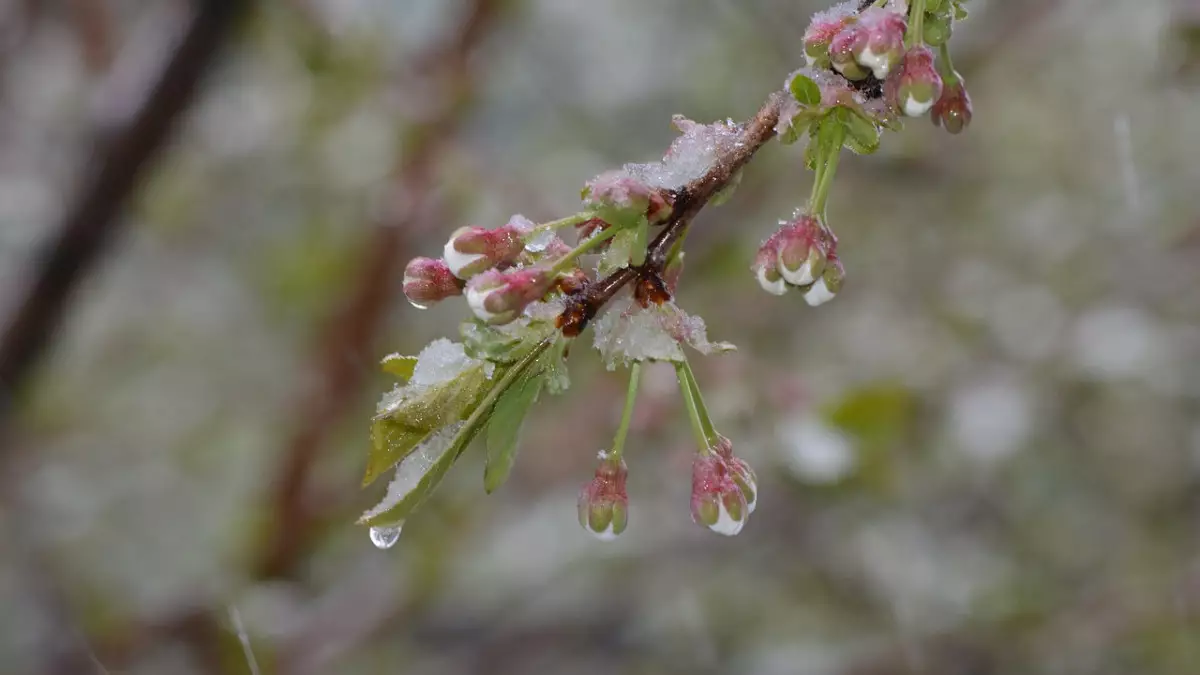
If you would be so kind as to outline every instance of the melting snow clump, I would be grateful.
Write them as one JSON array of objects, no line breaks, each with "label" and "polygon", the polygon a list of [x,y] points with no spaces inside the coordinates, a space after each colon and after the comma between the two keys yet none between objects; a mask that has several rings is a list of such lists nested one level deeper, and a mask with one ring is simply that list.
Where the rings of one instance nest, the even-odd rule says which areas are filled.
[{"label": "melting snow clump", "polygon": [[385,512],[399,504],[418,484],[440,458],[447,452],[463,423],[459,422],[441,429],[415,448],[413,452],[397,466],[393,480],[389,483],[386,496],[381,502],[361,516],[360,521],[368,520]]}]

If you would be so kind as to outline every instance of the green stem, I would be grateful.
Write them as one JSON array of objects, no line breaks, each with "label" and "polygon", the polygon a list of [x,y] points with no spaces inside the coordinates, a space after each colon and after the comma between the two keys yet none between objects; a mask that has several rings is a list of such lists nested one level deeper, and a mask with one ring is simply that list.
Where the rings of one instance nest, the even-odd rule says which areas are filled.
[{"label": "green stem", "polygon": [[717,444],[719,437],[712,422],[689,363],[686,360],[675,364],[678,379],[691,425],[702,454],[708,454],[711,448]]},{"label": "green stem", "polygon": [[923,41],[923,24],[925,13],[925,0],[913,0],[910,9],[908,29],[905,36],[905,48],[910,49],[919,44]]},{"label": "green stem", "polygon": [[944,43],[939,47],[939,56],[937,60],[937,68],[942,78],[944,87],[948,88],[957,85],[961,79],[953,66],[948,44]]},{"label": "green stem", "polygon": [[837,124],[837,128],[830,142],[820,149],[827,155],[818,157],[817,170],[814,180],[813,193],[810,199],[809,210],[810,214],[818,216],[824,221],[827,201],[837,168],[845,132],[840,123],[831,117],[822,123],[831,124]]},{"label": "green stem", "polygon": [[632,418],[636,396],[640,381],[641,363],[636,361],[632,365],[630,371],[630,377],[624,406],[620,423],[611,450],[607,455],[612,458],[618,458],[622,456],[625,442]]},{"label": "green stem", "polygon": [[550,271],[552,277],[562,272],[572,266],[576,258],[599,246],[601,244],[611,238],[617,233],[619,228],[610,226],[587,239],[554,264]]},{"label": "green stem", "polygon": [[591,211],[584,211],[559,219],[536,225],[532,230],[525,234],[523,238],[526,243],[539,234],[548,231],[555,231],[567,227],[573,226],[595,217],[595,213]]}]

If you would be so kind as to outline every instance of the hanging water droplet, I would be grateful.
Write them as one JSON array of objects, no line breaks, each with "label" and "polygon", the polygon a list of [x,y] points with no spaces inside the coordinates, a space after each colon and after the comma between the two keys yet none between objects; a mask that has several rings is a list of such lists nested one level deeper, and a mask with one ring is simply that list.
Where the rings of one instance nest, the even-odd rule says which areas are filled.
[{"label": "hanging water droplet", "polygon": [[388,549],[395,545],[401,534],[402,528],[402,524],[388,527],[371,527],[369,533],[371,542],[379,549]]},{"label": "hanging water droplet", "polygon": [[407,298],[410,304],[415,308],[423,310],[428,309],[428,305],[421,304],[415,301],[410,298]]},{"label": "hanging water droplet", "polygon": [[526,242],[525,249],[530,252],[537,253],[545,251],[553,241],[556,235],[552,230],[542,230],[535,234]]}]

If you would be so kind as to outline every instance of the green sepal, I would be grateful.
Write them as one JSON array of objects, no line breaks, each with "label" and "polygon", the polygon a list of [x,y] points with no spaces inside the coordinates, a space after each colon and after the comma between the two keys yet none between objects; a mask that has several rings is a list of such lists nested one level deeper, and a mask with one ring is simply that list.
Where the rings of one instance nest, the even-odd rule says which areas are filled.
[{"label": "green sepal", "polygon": [[805,106],[816,106],[820,104],[821,100],[821,92],[819,87],[816,82],[802,73],[796,73],[788,83],[788,88],[796,101]]}]

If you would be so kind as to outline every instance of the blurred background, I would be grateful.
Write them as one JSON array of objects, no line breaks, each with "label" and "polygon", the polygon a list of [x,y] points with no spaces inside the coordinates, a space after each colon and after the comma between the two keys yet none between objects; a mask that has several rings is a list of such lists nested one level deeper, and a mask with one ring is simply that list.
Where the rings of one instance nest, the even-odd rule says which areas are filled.
[{"label": "blurred background", "polygon": [[753,161],[732,201],[704,213],[692,233],[679,304],[707,319],[711,337],[740,345],[736,354],[693,361],[719,427],[758,471],[762,499],[741,535],[722,539],[689,522],[691,438],[669,367],[649,367],[629,445],[631,527],[617,542],[597,543],[576,524],[575,497],[616,426],[626,382],[581,345],[572,353],[572,391],[535,407],[512,480],[493,496],[483,494],[479,453],[470,453],[389,551],[377,550],[354,521],[382,489],[359,490],[374,402],[391,384],[375,365],[388,352],[414,353],[467,316],[461,301],[418,312],[399,291],[407,259],[435,253],[458,224],[502,225],[513,212],[541,221],[576,211],[580,186],[601,170],[658,157],[673,137],[669,116],[747,119],[797,65],[812,0],[224,0],[0,0],[0,443],[0,673],[312,673],[1181,674],[1200,673],[1200,6],[1195,0],[974,0],[951,44],[976,106],[973,126],[957,137],[915,119],[874,157],[845,157],[829,205],[849,281],[836,301],[817,309],[762,293],[747,267],[758,244],[810,191],[799,148],[770,145]]}]

